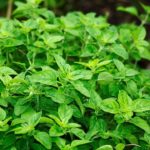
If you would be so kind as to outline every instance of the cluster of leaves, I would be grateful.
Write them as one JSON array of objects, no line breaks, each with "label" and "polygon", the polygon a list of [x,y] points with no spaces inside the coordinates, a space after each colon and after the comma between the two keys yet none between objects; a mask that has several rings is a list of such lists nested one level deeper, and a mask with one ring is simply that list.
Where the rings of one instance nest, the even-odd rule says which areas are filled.
[{"label": "cluster of leaves", "polygon": [[1,150],[45,150],[49,149],[56,150],[120,150],[128,149],[137,150],[150,150],[150,70],[144,70],[137,65],[142,58],[150,60],[150,43],[145,38],[146,32],[143,26],[137,26],[133,24],[124,24],[117,26],[110,25],[107,21],[106,17],[100,16],[96,17],[94,13],[83,14],[79,12],[68,13],[66,16],[56,17],[52,12],[38,6],[42,0],[32,0],[27,3],[17,2],[17,8],[14,12],[14,19],[9,20],[5,19],[0,19],[0,142]]}]

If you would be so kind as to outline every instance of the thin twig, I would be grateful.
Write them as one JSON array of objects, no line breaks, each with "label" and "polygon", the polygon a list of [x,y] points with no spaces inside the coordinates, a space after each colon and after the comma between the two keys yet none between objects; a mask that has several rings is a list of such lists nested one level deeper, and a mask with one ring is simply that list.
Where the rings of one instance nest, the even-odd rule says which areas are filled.
[{"label": "thin twig", "polygon": [[139,26],[142,26],[146,24],[149,17],[149,16],[148,12],[143,20],[141,20],[141,25]]},{"label": "thin twig", "polygon": [[127,144],[126,147],[131,146],[142,147],[140,145],[134,144]]},{"label": "thin twig", "polygon": [[13,6],[13,0],[8,0],[8,4],[6,17],[9,19],[11,18]]}]

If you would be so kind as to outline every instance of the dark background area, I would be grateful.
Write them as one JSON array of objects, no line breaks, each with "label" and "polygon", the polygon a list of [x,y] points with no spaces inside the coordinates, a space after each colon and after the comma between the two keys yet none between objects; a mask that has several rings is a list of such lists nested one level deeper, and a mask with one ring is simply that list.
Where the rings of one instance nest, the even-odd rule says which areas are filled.
[{"label": "dark background area", "polygon": [[[102,0],[65,0],[63,5],[59,7],[54,8],[54,11],[58,14],[62,14],[66,13],[70,11],[75,11],[73,10],[81,11],[85,13],[92,12],[96,12],[97,15],[101,15],[107,14],[109,15],[109,19],[110,23],[117,24],[122,23],[120,22],[133,21],[138,21],[134,17],[128,14],[120,12],[119,12],[115,9],[119,6],[136,6],[137,8],[137,2],[136,2],[137,0]],[[137,1],[139,2],[141,2],[145,4],[150,5],[150,0],[148,3],[148,0],[141,0],[141,1]],[[140,11],[142,11],[141,9]]]},{"label": "dark background area", "polygon": [[[85,13],[92,12],[96,12],[97,15],[105,15],[105,14],[109,15],[109,22],[113,24],[118,24],[124,22],[129,22],[133,21],[137,23],[138,25],[139,21],[136,18],[126,13],[120,12],[119,12],[115,9],[119,6],[133,6],[137,7],[140,13],[143,13],[143,11],[139,6],[138,8],[138,3],[143,3],[147,5],[150,5],[150,0],[44,0],[43,5],[49,9],[54,11],[56,15],[64,15],[69,12],[72,11],[81,11]],[[12,9],[15,9],[15,1],[25,2],[27,0],[0,0],[0,16],[7,16],[9,4],[12,3]]]}]

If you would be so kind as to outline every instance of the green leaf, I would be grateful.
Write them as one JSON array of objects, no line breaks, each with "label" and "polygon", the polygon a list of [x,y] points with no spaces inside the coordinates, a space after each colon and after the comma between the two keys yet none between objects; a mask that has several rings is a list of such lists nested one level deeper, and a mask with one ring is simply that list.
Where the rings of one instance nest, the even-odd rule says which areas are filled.
[{"label": "green leaf", "polygon": [[87,57],[95,55],[94,54],[94,52],[98,51],[97,50],[97,49],[95,45],[91,43],[92,44],[89,43],[87,44],[86,44],[81,52],[81,57]]},{"label": "green leaf", "polygon": [[39,123],[43,123],[54,124],[54,121],[51,119],[47,117],[41,117]]},{"label": "green leaf", "polygon": [[43,112],[40,112],[33,114],[31,117],[29,122],[28,123],[35,126],[36,125],[39,123],[42,113]]},{"label": "green leaf", "polygon": [[132,108],[134,112],[138,112],[149,111],[150,109],[150,100],[142,99],[138,99],[133,101],[133,104]]},{"label": "green leaf", "polygon": [[73,112],[72,108],[65,104],[61,104],[58,109],[58,114],[63,123],[67,124],[71,117],[72,117],[73,113]]},{"label": "green leaf", "polygon": [[64,130],[60,127],[56,125],[54,125],[50,128],[49,133],[51,137],[54,137],[61,136],[65,134]]},{"label": "green leaf", "polygon": [[[145,28],[141,26],[142,27],[135,28],[137,29],[132,32],[133,39],[137,42],[142,42],[141,40],[145,40],[144,39],[146,35],[146,31]],[[135,43],[137,44],[139,43]]]},{"label": "green leaf", "polygon": [[121,43],[126,44],[130,43],[131,41],[132,43],[132,35],[130,29],[126,28],[121,28],[120,31],[119,40],[120,38]]},{"label": "green leaf", "polygon": [[101,109],[106,112],[110,113],[115,114],[119,113],[119,105],[116,100],[115,98],[107,98],[109,99],[104,99],[101,103]]},{"label": "green leaf", "polygon": [[97,92],[92,90],[90,94],[91,94],[89,101],[88,100],[87,107],[89,103],[89,107],[95,109],[95,110],[100,108],[101,107],[101,103],[102,99],[101,98],[98,94]]},{"label": "green leaf", "polygon": [[87,140],[74,140],[73,142],[72,140],[71,147],[71,148],[75,147],[89,143],[91,142]]},{"label": "green leaf", "polygon": [[39,4],[44,0],[28,0],[26,1],[34,4]]},{"label": "green leaf", "polygon": [[97,150],[113,150],[113,147],[110,145],[105,145],[103,146],[102,146],[96,149]]},{"label": "green leaf", "polygon": [[125,71],[125,67],[123,63],[117,59],[115,59],[113,60],[115,65],[119,71],[120,72],[124,72]]},{"label": "green leaf", "polygon": [[[1,98],[0,99],[0,106],[7,107],[8,105],[8,103],[5,99]],[[1,92],[1,91],[0,90],[0,92]]]},{"label": "green leaf", "polygon": [[97,68],[102,67],[111,63],[113,61],[111,60],[105,60],[103,61],[102,61],[97,64],[96,65]]},{"label": "green leaf", "polygon": [[61,149],[63,149],[65,146],[66,140],[62,138],[58,137],[53,137],[52,139],[54,143],[56,143],[57,146]]},{"label": "green leaf", "polygon": [[130,14],[136,16],[138,16],[138,10],[134,7],[133,6],[127,7],[119,6],[117,9],[117,10],[129,13]]},{"label": "green leaf", "polygon": [[72,72],[71,73],[71,80],[76,80],[80,79],[89,80],[91,79],[93,74],[92,73],[91,71],[87,70],[76,70]]},{"label": "green leaf", "polygon": [[124,150],[125,146],[126,145],[122,143],[118,143],[120,144],[117,144],[115,148],[117,149],[115,150]]},{"label": "green leaf", "polygon": [[1,74],[8,75],[16,75],[17,74],[16,71],[15,71],[12,69],[6,66],[2,66],[1,68],[0,66],[0,76]]},{"label": "green leaf", "polygon": [[138,47],[140,55],[141,57],[150,61],[150,51],[145,47],[140,47],[139,49]]},{"label": "green leaf", "polygon": [[124,49],[123,45],[119,44],[113,44],[111,47],[112,52],[124,59],[125,59],[125,60],[129,58],[127,57],[129,57],[127,52],[125,48]]},{"label": "green leaf", "polygon": [[33,150],[45,150],[45,149],[42,145],[37,143],[33,143],[31,147],[32,147]]},{"label": "green leaf", "polygon": [[129,120],[129,118],[130,120],[133,115],[133,112],[131,111],[125,111],[127,112],[122,112],[115,115],[114,118],[117,122],[119,124]]},{"label": "green leaf", "polygon": [[89,129],[86,135],[85,139],[89,139],[88,140],[92,139],[92,137],[96,136],[99,132],[103,130],[102,120],[98,120],[98,118],[94,116],[92,116],[89,121],[90,121],[89,125]]},{"label": "green leaf", "polygon": [[17,118],[13,120],[11,124],[13,126],[20,124],[25,122],[25,120],[20,118]]},{"label": "green leaf", "polygon": [[16,103],[15,107],[14,108],[14,112],[16,116],[18,116],[27,110],[30,106],[28,103],[23,105]]},{"label": "green leaf", "polygon": [[5,119],[6,118],[6,114],[5,110],[0,107],[0,121]]},{"label": "green leaf", "polygon": [[60,56],[58,55],[54,55],[54,57],[58,66],[62,72],[68,73],[67,72],[67,68],[69,67],[65,60]]},{"label": "green leaf", "polygon": [[140,128],[146,132],[146,133],[150,134],[150,126],[147,121],[139,117],[136,117],[132,118],[129,122]]},{"label": "green leaf", "polygon": [[135,96],[136,97],[138,93],[137,83],[132,80],[130,80],[127,82],[127,86],[126,89],[129,94]]},{"label": "green leaf", "polygon": [[52,70],[54,69],[48,68],[46,69],[45,69],[42,71],[37,72],[33,74],[30,76],[29,77],[30,81],[33,83],[39,83],[47,85],[50,85],[57,86],[57,75],[56,71]]},{"label": "green leaf", "polygon": [[59,126],[63,126],[64,125],[58,117],[52,114],[48,114],[48,118],[49,117],[55,121]]},{"label": "green leaf", "polygon": [[72,133],[76,136],[80,138],[80,139],[84,139],[85,135],[86,135],[84,131],[81,129],[77,128],[73,128],[69,131]]},{"label": "green leaf", "polygon": [[41,37],[46,45],[50,48],[56,48],[57,47],[57,43],[63,40],[65,38],[63,36],[59,35],[55,35],[47,33],[44,33]]},{"label": "green leaf", "polygon": [[[6,147],[12,146],[15,142],[16,140],[16,138],[14,134],[9,134],[5,136],[2,137],[4,138],[2,142],[3,146]],[[15,150],[16,150],[16,149],[15,148]]]},{"label": "green leaf", "polygon": [[27,125],[23,126],[17,127],[12,130],[13,132],[14,130],[15,134],[24,134],[31,133],[34,129],[35,128],[31,125]]},{"label": "green leaf", "polygon": [[109,27],[106,31],[105,29],[100,36],[98,38],[101,42],[105,44],[110,43],[115,43],[116,39],[117,41],[118,35],[117,28],[114,26]]},{"label": "green leaf", "polygon": [[131,77],[132,76],[134,76],[140,73],[138,71],[133,69],[127,68],[126,71],[126,76]]},{"label": "green leaf", "polygon": [[121,90],[123,91],[119,91],[118,100],[120,107],[121,111],[126,113],[127,112],[132,110],[132,102],[133,104],[132,100],[125,91]]},{"label": "green leaf", "polygon": [[100,73],[99,73],[98,77],[98,81],[100,81],[100,82],[105,84],[106,82],[106,84],[112,82],[113,80],[113,75],[108,72],[102,72]]},{"label": "green leaf", "polygon": [[50,97],[54,102],[59,103],[64,103],[66,99],[65,98],[63,91],[59,90],[61,89],[49,88],[51,89],[46,89],[45,94],[46,97]]},{"label": "green leaf", "polygon": [[19,40],[20,39],[10,38],[5,38],[5,40],[4,38],[2,42],[3,44],[2,45],[6,48],[16,47],[22,45],[23,45],[23,41]]},{"label": "green leaf", "polygon": [[43,112],[36,112],[32,109],[30,108],[26,110],[21,116],[22,119],[26,121],[29,125],[35,126],[39,123],[42,113]]},{"label": "green leaf", "polygon": [[39,131],[36,131],[34,135],[34,138],[39,142],[47,149],[51,149],[52,145],[51,139],[48,133]]},{"label": "green leaf", "polygon": [[150,143],[150,134],[146,133],[144,135],[144,139],[149,145]]},{"label": "green leaf", "polygon": [[85,82],[79,80],[75,81],[71,82],[71,83],[78,92],[79,90],[79,92],[87,97],[90,97],[90,91],[88,87],[87,87]]},{"label": "green leaf", "polygon": [[67,123],[69,124],[65,125],[65,127],[70,128],[77,128],[81,127],[81,125],[77,123]]}]

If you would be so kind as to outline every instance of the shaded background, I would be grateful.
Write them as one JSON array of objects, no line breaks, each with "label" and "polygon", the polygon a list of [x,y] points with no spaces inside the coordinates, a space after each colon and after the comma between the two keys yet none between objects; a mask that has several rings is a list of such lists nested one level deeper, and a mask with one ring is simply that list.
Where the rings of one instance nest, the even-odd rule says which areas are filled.
[{"label": "shaded background", "polygon": [[[138,7],[137,4],[137,3],[141,2],[145,4],[150,5],[150,0],[44,0],[44,1],[43,5],[49,9],[54,11],[56,15],[62,15],[68,13],[66,12],[75,11],[81,11],[85,13],[90,12],[95,12],[99,15],[100,14],[109,14],[110,16],[110,22],[116,24],[126,21],[136,21],[136,18],[132,17],[129,15],[125,13],[117,12],[116,9],[119,6],[134,6]],[[0,0],[0,16],[6,16],[7,14],[8,3],[13,3],[13,8],[15,8],[14,3],[15,1],[19,1],[24,2],[27,0]],[[139,7],[138,10],[142,12],[142,11]]]}]

